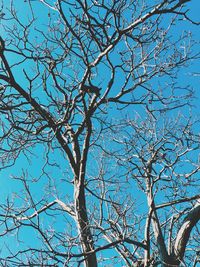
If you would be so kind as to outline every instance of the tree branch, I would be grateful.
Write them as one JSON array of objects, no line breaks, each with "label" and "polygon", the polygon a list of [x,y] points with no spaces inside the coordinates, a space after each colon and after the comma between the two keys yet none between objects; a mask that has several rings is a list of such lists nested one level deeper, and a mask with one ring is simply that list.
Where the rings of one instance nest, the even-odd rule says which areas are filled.
[{"label": "tree branch", "polygon": [[176,256],[180,261],[183,259],[186,247],[187,244],[190,237],[191,232],[193,228],[198,222],[200,219],[200,201],[197,201],[196,205],[193,207],[185,218],[182,225],[177,234],[177,235],[174,248],[174,252]]}]

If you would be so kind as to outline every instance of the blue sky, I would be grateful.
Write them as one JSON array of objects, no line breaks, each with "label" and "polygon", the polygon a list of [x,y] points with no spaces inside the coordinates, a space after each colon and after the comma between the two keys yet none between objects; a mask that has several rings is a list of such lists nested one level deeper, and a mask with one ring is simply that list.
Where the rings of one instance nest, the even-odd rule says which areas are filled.
[{"label": "blue sky", "polygon": [[[55,187],[53,183],[57,184],[57,188],[50,198],[57,197],[57,191],[60,191],[59,196],[66,200],[65,191],[61,181],[68,175],[70,180],[70,171],[68,171],[68,165],[65,158],[63,158],[61,153],[57,150],[55,150],[51,157],[52,162],[58,163],[57,167],[48,168],[48,172],[50,173],[51,179],[43,174],[43,178],[37,181],[37,178],[42,174],[41,170],[45,157],[43,156],[44,150],[40,145],[33,149],[35,155],[32,159],[32,162],[28,162],[26,158],[23,155],[18,158],[14,166],[5,170],[1,170],[0,175],[0,191],[1,197],[4,201],[8,195],[12,195],[15,190],[21,191],[21,186],[18,180],[12,179],[13,176],[21,176],[22,171],[26,172],[26,170],[31,172],[31,176],[36,178],[35,183],[31,183],[32,191],[36,199],[38,199],[42,196],[43,192],[41,189],[47,182],[52,184],[53,191]],[[199,73],[199,62],[194,62],[193,65],[181,71],[178,77],[178,83],[187,84],[195,88],[197,98],[194,102],[195,106],[193,112],[195,116],[199,111],[198,107],[199,99],[199,75],[192,75],[192,72]],[[179,35],[184,30],[188,30],[192,32],[195,38],[199,39],[199,32],[198,27],[187,22],[182,22],[171,32],[175,39],[178,31]],[[45,23],[48,16],[47,8],[42,7],[42,5],[36,2],[34,5],[34,11],[40,22],[38,24],[44,31],[46,28]],[[187,13],[192,16],[196,22],[199,18],[199,12],[200,4],[198,0],[193,0],[190,4],[190,11]],[[28,18],[27,13],[29,13],[28,8],[25,7],[25,2],[21,0],[18,0],[17,4],[21,19],[27,20]],[[22,69],[16,67],[15,70],[16,78],[20,83],[24,83],[21,73]],[[110,111],[110,118],[121,117],[123,112],[120,111],[116,112],[113,107]],[[73,188],[71,184],[64,183],[69,189],[66,191],[70,198],[73,194]],[[24,232],[24,239],[26,239],[29,243],[33,237],[28,235],[28,232]],[[139,108],[130,109],[130,116],[136,112],[141,112],[140,108]],[[8,57],[10,62],[15,62],[16,60],[11,53]],[[177,111],[173,111],[170,116],[177,117]],[[1,35],[6,37],[6,34],[1,26]],[[102,77],[106,77],[107,71],[102,72]],[[23,67],[31,68],[31,65],[24,64]],[[135,197],[143,196],[134,192]],[[0,245],[0,247],[3,247],[3,238]],[[184,113],[188,113],[188,109],[184,109]],[[63,173],[63,165],[65,170]],[[56,179],[58,175],[60,179]],[[12,23],[8,21],[7,24]],[[114,265],[118,267],[117,263]],[[12,246],[15,246],[14,242]],[[142,199],[141,203],[143,203]]]}]

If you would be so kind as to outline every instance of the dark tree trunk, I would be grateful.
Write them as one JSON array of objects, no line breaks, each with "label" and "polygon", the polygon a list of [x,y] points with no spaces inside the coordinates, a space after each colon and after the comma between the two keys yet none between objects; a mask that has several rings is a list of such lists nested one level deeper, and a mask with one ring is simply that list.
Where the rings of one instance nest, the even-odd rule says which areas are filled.
[{"label": "dark tree trunk", "polygon": [[80,236],[81,244],[83,253],[86,255],[85,258],[85,266],[88,267],[97,267],[97,263],[96,254],[91,252],[94,251],[94,244],[92,234],[90,229],[89,224],[86,207],[85,196],[84,186],[78,183],[76,184],[75,185],[75,206],[76,210],[77,224]]}]

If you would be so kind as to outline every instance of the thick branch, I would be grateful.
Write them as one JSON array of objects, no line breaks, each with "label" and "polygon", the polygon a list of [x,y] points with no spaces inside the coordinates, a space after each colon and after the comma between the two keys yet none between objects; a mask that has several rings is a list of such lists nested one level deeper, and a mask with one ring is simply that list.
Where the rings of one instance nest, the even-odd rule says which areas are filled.
[{"label": "thick branch", "polygon": [[181,227],[178,232],[175,243],[174,252],[176,256],[180,261],[183,259],[186,247],[187,244],[192,230],[195,225],[197,224],[200,219],[200,202],[198,201],[194,207],[188,214],[185,218]]},{"label": "thick branch", "polygon": [[33,213],[32,215],[28,216],[21,217],[17,217],[15,218],[19,221],[28,220],[30,220],[37,216],[41,213],[47,210],[56,204],[58,204],[61,208],[72,216],[74,217],[75,215],[72,209],[65,204],[65,203],[58,199],[55,200],[45,205],[41,208]]},{"label": "thick branch", "polygon": [[187,202],[198,199],[200,198],[200,195],[197,195],[189,198],[188,197],[179,199],[165,203],[158,205],[155,207],[157,209],[155,210],[163,208],[170,206],[171,206],[182,203]]}]

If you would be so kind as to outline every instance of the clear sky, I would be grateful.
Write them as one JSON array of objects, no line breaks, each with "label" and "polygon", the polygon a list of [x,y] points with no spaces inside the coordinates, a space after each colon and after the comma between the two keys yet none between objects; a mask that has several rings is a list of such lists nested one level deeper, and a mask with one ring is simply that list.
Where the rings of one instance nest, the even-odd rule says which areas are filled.
[{"label": "clear sky", "polygon": [[[21,187],[18,180],[13,179],[14,176],[21,176],[22,172],[31,172],[31,176],[34,177],[36,182],[31,185],[34,196],[38,199],[42,196],[43,192],[39,190],[49,181],[47,176],[38,182],[37,179],[41,174],[43,175],[41,170],[45,160],[44,149],[40,145],[33,149],[34,155],[30,162],[29,162],[25,156],[21,155],[12,167],[0,171],[0,190],[1,202],[6,201],[7,195],[11,196],[15,190],[20,191]],[[200,96],[199,89],[200,80],[199,61],[192,64],[192,65],[180,72],[178,77],[180,83],[194,87],[196,94],[196,100],[194,100],[194,104],[193,115],[199,115],[199,100]],[[67,169],[68,167],[60,152],[56,151],[51,157],[52,161],[57,161],[59,166],[49,168],[48,170],[51,176],[58,188],[52,195],[50,200],[57,196],[58,189],[60,190],[59,195],[64,198],[65,191],[62,184],[61,187],[60,181],[69,174]],[[46,30],[45,22],[48,17],[47,7],[44,8],[38,0],[33,3],[33,12],[35,13],[39,20],[38,26],[41,26],[41,30]],[[199,28],[195,25],[190,24],[187,22],[181,22],[174,30],[172,38],[176,38],[176,35],[180,34],[185,30],[191,31],[194,36],[194,38],[200,40]],[[196,21],[200,20],[199,16],[200,4],[200,0],[193,0],[188,4],[189,8],[188,15],[192,17]],[[22,0],[17,0],[17,8],[19,11],[21,19],[25,21],[28,19],[28,15],[30,11],[27,7],[28,3]],[[16,79],[17,79],[19,83],[24,83],[20,68],[15,68]],[[33,237],[29,234],[28,230],[24,230],[24,240],[27,239],[27,242],[32,242]],[[110,117],[121,116],[122,112],[111,111]],[[66,193],[71,197],[73,193],[72,185],[68,184],[69,191]],[[0,33],[3,37],[7,37],[4,31],[2,26],[0,24]],[[10,63],[17,61],[10,53],[9,58]],[[0,238],[0,249],[4,247],[4,239]],[[141,204],[143,201],[143,196],[134,192],[135,197],[141,197]],[[173,111],[170,116],[177,116],[177,111]],[[31,65],[24,64],[23,67],[30,68]],[[13,21],[7,21],[5,24],[10,25]],[[65,166],[65,171],[61,170],[61,166]],[[184,112],[187,113],[189,109],[185,109]],[[59,180],[55,179],[59,174]],[[102,74],[106,76],[106,71]],[[15,246],[14,242],[10,246]],[[16,237],[10,237],[11,240]],[[55,188],[53,184],[51,188]],[[140,112],[139,107],[137,112]],[[132,113],[131,108],[129,113]],[[195,72],[195,75],[191,74]],[[90,165],[92,169],[92,164],[90,164]],[[118,267],[117,263],[115,266]]]}]

